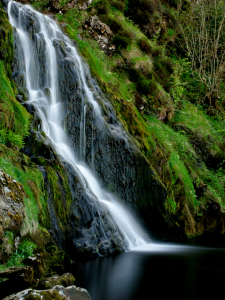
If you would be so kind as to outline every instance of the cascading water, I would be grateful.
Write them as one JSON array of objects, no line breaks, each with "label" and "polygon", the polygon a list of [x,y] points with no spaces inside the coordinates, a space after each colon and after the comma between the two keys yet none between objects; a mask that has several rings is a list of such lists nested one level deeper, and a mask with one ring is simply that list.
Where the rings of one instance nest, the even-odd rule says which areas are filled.
[{"label": "cascading water", "polygon": [[[115,223],[115,231],[117,227],[124,241],[124,247],[127,251],[137,246],[146,245],[150,240],[131,214],[122,205],[116,198],[114,194],[108,192],[101,188],[100,184],[85,163],[86,141],[86,125],[85,127],[87,104],[93,110],[93,114],[98,117],[98,122],[102,123],[102,129],[105,126],[100,107],[95,98],[93,93],[88,85],[84,70],[86,67],[73,44],[61,31],[53,20],[35,11],[29,6],[25,6],[9,0],[8,5],[8,11],[10,23],[16,28],[16,40],[19,56],[19,68],[23,71],[25,79],[25,85],[29,94],[29,99],[26,103],[32,103],[36,109],[41,120],[42,129],[46,134],[51,142],[52,146],[62,160],[71,166],[73,170],[78,176],[87,194],[94,195],[96,205],[100,202],[101,206],[108,209]],[[76,67],[78,87],[83,93],[81,109],[80,128],[80,146],[79,159],[70,145],[69,139],[63,128],[64,110],[64,106],[60,99],[59,90],[59,72],[58,63],[59,59],[56,49],[60,43],[64,45],[63,52],[64,58]],[[92,142],[91,161],[92,168],[94,171],[93,128],[93,122],[92,125]],[[39,52],[44,53],[44,57],[39,55]],[[102,236],[106,236],[102,227],[103,232]]]}]

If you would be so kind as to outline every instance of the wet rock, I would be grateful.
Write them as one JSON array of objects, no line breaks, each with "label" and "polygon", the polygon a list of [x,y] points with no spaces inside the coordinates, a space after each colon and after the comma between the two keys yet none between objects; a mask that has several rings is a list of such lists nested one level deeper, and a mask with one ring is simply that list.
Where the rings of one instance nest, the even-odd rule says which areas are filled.
[{"label": "wet rock", "polygon": [[15,293],[28,288],[36,284],[36,280],[34,277],[34,271],[32,267],[14,267],[2,272],[0,272],[0,278],[5,279],[7,279],[5,281],[1,282],[0,283],[0,288],[1,294],[0,292],[0,297],[5,297],[11,293]]},{"label": "wet rock", "polygon": [[44,277],[45,275],[45,269],[44,262],[41,255],[39,254],[35,255],[37,256],[29,257],[23,260],[23,263],[26,265],[30,266],[34,271],[34,278],[35,278],[39,279]]},{"label": "wet rock", "polygon": [[[26,258],[21,262],[28,266],[24,267],[16,267],[10,268],[4,271],[0,272],[0,277],[6,280],[0,283],[1,296],[9,295],[9,290],[11,293],[15,293],[25,289],[33,287],[34,289],[38,285],[39,281],[45,277],[45,268],[44,261],[42,255],[38,254],[35,256]],[[61,280],[60,284],[64,283],[65,284],[68,282],[70,285],[74,283],[70,277],[65,275]],[[4,292],[2,291],[4,287]]]},{"label": "wet rock", "polygon": [[[62,113],[61,120],[64,129],[68,134],[77,157],[82,161],[86,161],[106,190],[114,192],[114,196],[119,198],[134,211],[143,214],[145,220],[152,223],[154,227],[163,219],[165,190],[151,167],[137,146],[117,119],[113,109],[95,81],[91,76],[88,66],[84,63],[81,69],[79,65],[81,60],[75,50],[71,48],[72,44],[61,34],[57,32],[57,37],[52,42],[56,52],[58,68],[58,92],[60,109]],[[109,212],[107,206],[100,202],[90,189],[87,183],[80,173],[67,162],[65,157],[60,157],[61,163],[55,155],[53,150],[46,138],[36,131],[33,126],[32,134],[26,141],[26,146],[22,151],[28,155],[38,165],[43,177],[49,216],[48,228],[55,243],[60,249],[67,249],[73,255],[85,258],[92,256],[110,254],[126,249],[126,242],[123,235]],[[41,86],[40,96],[43,100],[42,107],[47,107],[47,101],[43,94],[48,97],[48,92],[43,84],[46,80],[46,70],[49,66],[48,61],[44,59],[46,55],[46,44],[42,33],[38,33],[39,38],[34,36],[31,41],[35,53],[31,68],[35,67],[33,83]],[[109,41],[112,36],[110,29],[94,17],[87,22],[98,36],[105,35]],[[18,48],[15,54],[16,63],[14,71],[16,75],[20,60],[21,46],[18,44]],[[87,85],[93,94],[93,101],[88,98]],[[24,70],[24,65],[20,64],[20,70]],[[15,77],[17,84],[21,84],[17,77]],[[87,86],[83,83],[85,78]],[[16,18],[16,9],[14,17]]]},{"label": "wet rock", "polygon": [[[31,268],[27,267],[13,267],[15,268],[10,268],[4,271],[1,271],[0,274],[0,278],[7,278],[16,280],[17,278],[17,281],[19,277],[30,278],[32,277],[33,280],[33,276],[30,275]],[[32,281],[31,279],[30,281]]]},{"label": "wet rock", "polygon": [[49,140],[45,138],[45,134],[44,136],[41,132],[33,131],[32,131],[30,135],[25,139],[25,143],[26,143],[25,147],[20,150],[22,152],[26,155],[28,156],[35,161],[36,163],[35,158],[42,157],[46,159],[56,159],[57,157],[52,148],[51,144]]},{"label": "wet rock", "polygon": [[113,55],[113,54],[115,51],[115,45],[112,44],[113,33],[108,25],[107,25],[99,20],[97,16],[90,16],[86,21],[84,27],[89,30],[89,32],[93,39],[95,39],[104,52],[109,56]]},{"label": "wet rock", "polygon": [[36,288],[39,290],[43,290],[52,288],[57,285],[60,285],[66,287],[72,286],[75,282],[75,280],[74,276],[70,273],[67,273],[60,276],[57,275],[47,278],[39,283],[38,287]]},{"label": "wet rock", "polygon": [[0,170],[0,220],[1,230],[2,234],[5,230],[21,229],[25,215],[24,206],[24,197],[26,197],[26,194],[22,185],[15,180],[7,174]]},{"label": "wet rock", "polygon": [[10,296],[3,299],[4,300],[30,300],[34,299],[39,300],[91,300],[91,298],[89,294],[85,289],[74,286],[71,286],[66,288],[58,285],[58,286],[53,287],[52,289],[41,291],[30,289],[25,290],[21,292]]}]

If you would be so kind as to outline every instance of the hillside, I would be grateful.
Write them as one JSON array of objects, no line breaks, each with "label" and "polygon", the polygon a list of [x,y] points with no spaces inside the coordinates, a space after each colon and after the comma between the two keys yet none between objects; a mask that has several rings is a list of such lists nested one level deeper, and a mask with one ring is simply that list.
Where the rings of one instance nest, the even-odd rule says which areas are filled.
[{"label": "hillside", "polygon": [[[87,111],[86,140],[84,155],[89,168],[95,167],[95,173],[103,187],[116,194],[138,217],[143,226],[158,240],[186,241],[193,238],[223,241],[225,229],[225,167],[224,93],[211,99],[205,85],[193,76],[191,61],[186,52],[185,45],[181,32],[176,1],[142,0],[120,0],[26,1],[20,3],[28,4],[56,21],[66,35],[70,38],[89,67],[92,78],[86,73],[86,79],[101,105],[105,129],[104,135],[98,121],[93,121],[91,105]],[[0,214],[0,271],[12,266],[23,266],[23,260],[30,255],[41,253],[45,262],[45,270],[41,269],[39,277],[56,270],[63,269],[70,259],[65,253],[71,255],[77,259],[116,253],[124,250],[122,243],[118,242],[103,212],[98,207],[94,209],[95,219],[87,219],[91,208],[85,203],[94,195],[84,194],[77,174],[73,174],[69,166],[57,153],[46,134],[40,130],[40,118],[32,105],[26,103],[28,94],[24,75],[20,72],[21,64],[16,36],[5,12],[7,2],[3,0],[0,4],[0,186],[1,191]],[[81,118],[75,108],[80,104],[73,99],[78,85],[69,69],[61,74],[62,86],[67,114],[63,121],[63,127],[68,134],[75,150],[80,143],[75,120]],[[108,231],[112,242],[103,243],[93,221],[105,222],[102,226]],[[61,40],[57,45],[60,53],[67,52]],[[189,1],[183,1],[182,13],[189,9]],[[20,246],[16,247],[14,242],[19,236]],[[60,62],[65,65],[69,60],[62,58]],[[31,17],[29,27],[36,26]],[[94,155],[91,146],[96,141]],[[113,137],[111,128],[116,129]],[[102,221],[96,220],[98,216]]]},{"label": "hillside", "polygon": [[[130,135],[134,137],[142,152],[156,171],[167,190],[167,198],[164,204],[166,209],[166,218],[177,231],[177,235],[192,237],[200,235],[223,234],[224,228],[224,151],[224,120],[223,95],[218,101],[219,108],[215,106],[210,107],[206,96],[207,92],[204,86],[192,77],[191,64],[185,52],[176,15],[177,5],[174,1],[111,1],[93,1],[89,6],[84,4],[92,1],[54,2],[33,2],[33,6],[42,11],[55,14],[64,31],[79,45],[79,50],[90,66],[92,74],[97,80],[103,92],[105,92]],[[183,10],[188,9],[188,1],[183,3]]]}]

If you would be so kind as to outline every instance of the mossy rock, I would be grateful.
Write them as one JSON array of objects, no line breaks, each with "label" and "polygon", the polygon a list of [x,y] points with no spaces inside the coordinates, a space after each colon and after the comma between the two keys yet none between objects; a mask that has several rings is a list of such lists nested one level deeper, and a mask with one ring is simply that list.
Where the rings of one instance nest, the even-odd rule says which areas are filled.
[{"label": "mossy rock", "polygon": [[44,290],[52,288],[56,285],[61,285],[65,287],[67,287],[72,285],[75,283],[75,279],[73,275],[71,273],[67,273],[60,276],[56,276],[58,275],[51,277],[47,278],[41,282],[39,284],[37,288],[37,289]]},{"label": "mossy rock", "polygon": [[62,286],[55,286],[54,288],[47,290],[43,291],[33,290],[31,289],[25,290],[17,294],[15,294],[5,298],[4,300],[14,300],[18,299],[31,300],[64,300],[68,299],[73,300],[79,299],[86,300],[91,300],[90,296],[86,290],[75,286],[70,286],[72,287],[65,288]]},{"label": "mossy rock", "polygon": [[0,8],[0,58],[1,60],[5,60],[6,64],[7,67],[6,67],[8,75],[11,75],[11,65],[13,61],[13,31],[11,26],[6,16],[6,14],[3,9]]}]

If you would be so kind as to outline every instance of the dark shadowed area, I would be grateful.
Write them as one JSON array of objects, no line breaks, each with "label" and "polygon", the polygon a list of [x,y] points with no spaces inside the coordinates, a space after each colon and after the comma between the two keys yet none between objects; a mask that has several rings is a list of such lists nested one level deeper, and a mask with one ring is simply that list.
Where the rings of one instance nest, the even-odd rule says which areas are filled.
[{"label": "dark shadowed area", "polygon": [[225,249],[184,246],[172,246],[168,244],[158,245],[154,244],[148,252],[142,251],[129,252],[106,258],[100,258],[85,262],[75,263],[73,273],[77,279],[76,284],[82,286],[88,290],[93,300],[116,300],[120,299],[127,300],[152,299],[169,299],[208,299],[212,297],[214,299],[219,299],[223,293],[225,277]]}]

